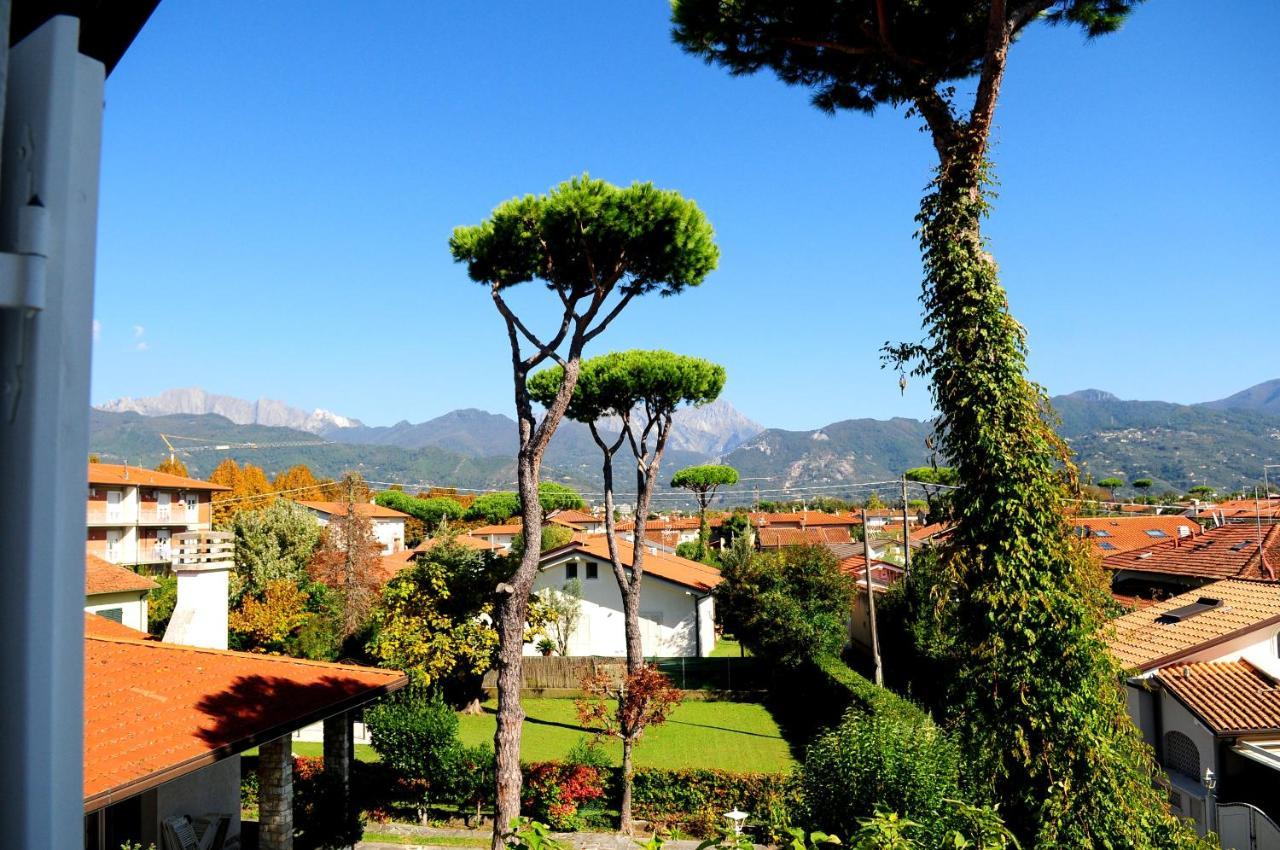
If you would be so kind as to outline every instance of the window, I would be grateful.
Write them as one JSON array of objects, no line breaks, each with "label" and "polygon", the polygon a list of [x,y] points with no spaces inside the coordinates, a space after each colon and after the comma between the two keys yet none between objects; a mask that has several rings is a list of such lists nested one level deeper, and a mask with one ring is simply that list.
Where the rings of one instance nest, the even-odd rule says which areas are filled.
[{"label": "window", "polygon": [[594,562],[588,562],[585,566],[585,576],[587,580],[594,580],[598,579],[598,564]]},{"label": "window", "polygon": [[1099,548],[1105,550],[1113,550],[1116,548],[1113,544],[1104,541],[1098,544]]},{"label": "window", "polygon": [[118,607],[116,608],[109,608],[96,611],[95,613],[100,616],[118,623],[122,623],[123,609]]},{"label": "window", "polygon": [[578,566],[576,562],[571,562],[566,564],[565,569],[565,575],[566,581],[575,580],[578,576]]},{"label": "window", "polygon": [[1112,535],[1109,531],[1102,529],[1098,529],[1093,531],[1093,535],[1097,537],[1109,537]]},{"label": "window", "polygon": [[1198,781],[1200,777],[1200,758],[1198,750],[1194,742],[1186,734],[1176,731],[1171,731],[1165,734],[1164,759],[1165,767]]},{"label": "window", "polygon": [[1146,535],[1153,538],[1162,538],[1167,536],[1163,530],[1157,529],[1147,529],[1145,532]]}]

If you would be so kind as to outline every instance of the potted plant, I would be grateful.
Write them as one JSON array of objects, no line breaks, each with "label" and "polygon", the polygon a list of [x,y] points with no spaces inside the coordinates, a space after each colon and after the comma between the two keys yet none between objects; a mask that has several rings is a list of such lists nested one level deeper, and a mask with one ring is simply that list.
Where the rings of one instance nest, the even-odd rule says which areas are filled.
[{"label": "potted plant", "polygon": [[551,656],[555,649],[555,644],[549,637],[544,637],[536,643],[536,647],[543,657],[547,657]]}]

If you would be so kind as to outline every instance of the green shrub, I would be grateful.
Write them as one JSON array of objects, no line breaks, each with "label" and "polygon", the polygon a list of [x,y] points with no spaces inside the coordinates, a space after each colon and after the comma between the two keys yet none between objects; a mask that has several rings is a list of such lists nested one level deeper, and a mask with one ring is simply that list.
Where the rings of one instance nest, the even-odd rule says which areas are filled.
[{"label": "green shrub", "polygon": [[569,750],[564,760],[566,764],[575,765],[584,765],[603,771],[609,770],[613,765],[613,761],[603,746],[593,737],[583,736]]},{"label": "green shrub", "polygon": [[705,769],[669,770],[642,768],[635,771],[633,787],[633,808],[636,816],[662,827],[681,824],[687,832],[703,837],[713,836],[724,823],[723,814],[735,808],[751,812],[754,830],[762,841],[775,842],[790,824],[800,805],[799,785],[792,775],[755,773],[744,774]]},{"label": "green shrub", "polygon": [[160,576],[153,578],[159,586],[148,591],[147,604],[148,632],[153,635],[163,636],[176,605],[177,593],[177,581],[176,576]]},{"label": "green shrub", "polygon": [[463,749],[458,736],[458,716],[438,693],[427,693],[424,689],[411,686],[382,701],[365,712],[365,721],[370,732],[373,746],[382,760],[405,781],[423,783],[424,798],[440,801],[449,799],[455,794]]},{"label": "green shrub", "polygon": [[852,709],[839,725],[816,738],[808,748],[800,774],[807,823],[814,829],[850,837],[860,829],[861,822],[883,807],[921,825],[920,829],[927,835],[923,846],[940,846],[948,822],[946,799],[960,799],[958,750],[927,717],[914,719],[891,711],[867,713]]}]

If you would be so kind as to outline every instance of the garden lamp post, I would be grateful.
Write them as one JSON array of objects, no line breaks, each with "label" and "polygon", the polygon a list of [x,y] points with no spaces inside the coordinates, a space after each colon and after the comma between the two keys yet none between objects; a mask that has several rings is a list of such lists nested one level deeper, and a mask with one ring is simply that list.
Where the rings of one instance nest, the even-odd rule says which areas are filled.
[{"label": "garden lamp post", "polygon": [[725,817],[731,821],[732,826],[735,836],[741,836],[743,827],[745,821],[749,815],[749,813],[741,811],[735,807],[732,811],[725,813]]}]

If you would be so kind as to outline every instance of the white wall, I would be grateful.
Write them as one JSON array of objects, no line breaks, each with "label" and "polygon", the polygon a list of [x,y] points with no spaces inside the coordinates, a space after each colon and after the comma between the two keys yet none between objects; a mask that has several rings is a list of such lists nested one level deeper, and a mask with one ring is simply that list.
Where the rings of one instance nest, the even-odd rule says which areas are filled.
[{"label": "white wall", "polygon": [[372,524],[373,535],[383,545],[383,554],[391,554],[401,551],[405,548],[404,543],[405,534],[404,529],[404,520],[400,518],[374,518]]},{"label": "white wall", "polygon": [[145,592],[130,591],[130,592],[91,595],[85,597],[85,611],[95,613],[114,608],[122,609],[122,624],[126,626],[143,632],[147,632],[147,605]]},{"label": "white wall", "polygon": [[[541,568],[533,586],[535,592],[547,589],[560,590],[566,582],[566,563],[576,563],[583,592],[581,620],[569,643],[570,656],[592,655],[616,657],[626,656],[624,619],[621,594],[609,562],[570,552]],[[700,624],[702,631],[701,651],[705,657],[714,647],[714,599],[708,598],[696,602],[701,616],[695,614],[695,603],[703,594],[646,573],[641,584],[641,630],[645,655],[667,657],[694,656],[699,648],[695,630]],[[587,579],[587,566],[590,562],[596,565],[597,579]],[[527,643],[524,650],[527,655],[537,654],[536,646]]]},{"label": "white wall", "polygon": [[[235,755],[161,785],[155,791],[156,830],[165,818],[184,815],[196,817],[212,813],[230,815],[232,819],[227,833],[228,837],[239,836],[241,828],[240,813],[240,791],[241,757]],[[152,839],[160,846],[159,835]]]}]

